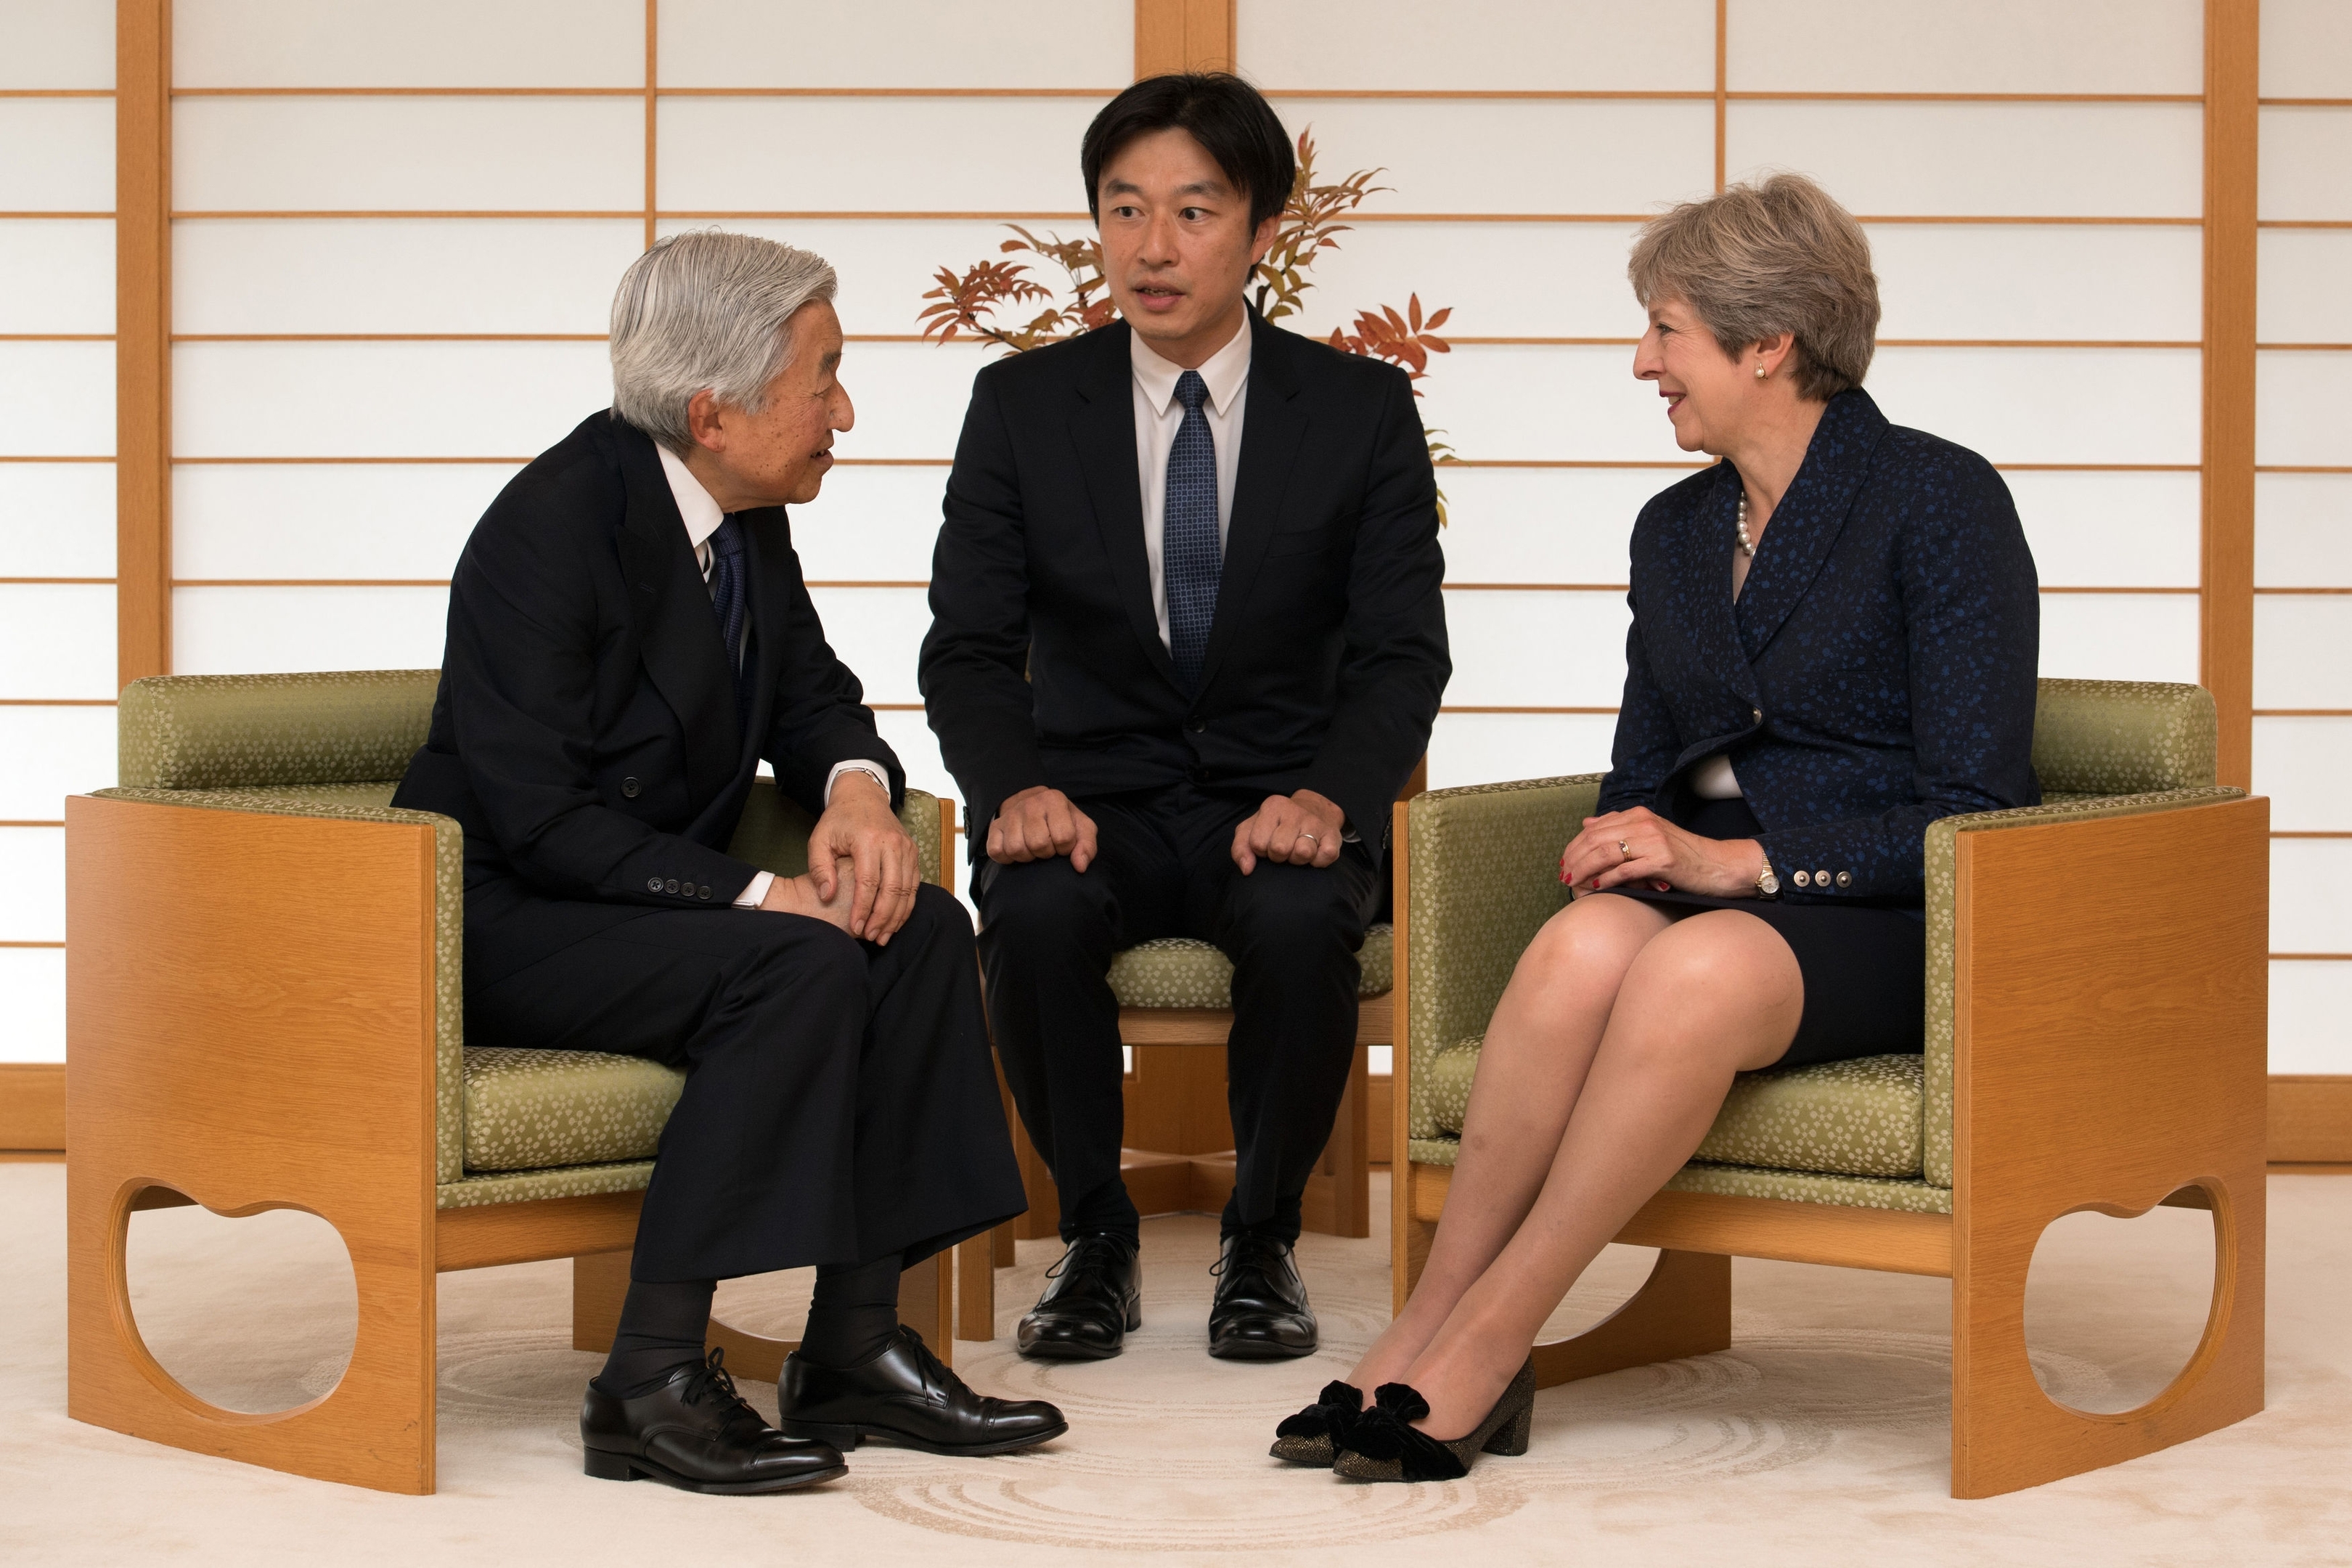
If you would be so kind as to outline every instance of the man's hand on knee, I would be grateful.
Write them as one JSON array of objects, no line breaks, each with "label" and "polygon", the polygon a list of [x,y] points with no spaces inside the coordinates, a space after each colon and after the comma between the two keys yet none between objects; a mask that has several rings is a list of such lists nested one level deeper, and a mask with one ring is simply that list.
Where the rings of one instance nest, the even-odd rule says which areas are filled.
[{"label": "man's hand on knee", "polygon": [[1244,875],[1251,874],[1258,861],[1326,867],[1336,861],[1341,851],[1345,815],[1336,804],[1313,790],[1302,789],[1288,796],[1269,795],[1255,814],[1236,827],[1231,855]]},{"label": "man's hand on knee", "polygon": [[820,902],[833,906],[845,887],[850,895],[846,929],[851,935],[886,944],[912,911],[920,878],[919,858],[915,845],[891,809],[888,794],[863,772],[844,772],[835,784],[831,801],[811,834],[808,849],[811,878]]},{"label": "man's hand on knee", "polygon": [[759,908],[765,910],[792,913],[826,921],[845,931],[849,930],[855,890],[851,878],[835,879],[834,896],[828,900],[819,890],[813,875],[805,874],[793,878],[775,877]]},{"label": "man's hand on knee", "polygon": [[1024,863],[1067,855],[1074,870],[1084,872],[1097,854],[1097,829],[1094,821],[1078,808],[1059,790],[1041,785],[1023,790],[1003,801],[988,830],[986,851],[992,860],[1000,864]]}]

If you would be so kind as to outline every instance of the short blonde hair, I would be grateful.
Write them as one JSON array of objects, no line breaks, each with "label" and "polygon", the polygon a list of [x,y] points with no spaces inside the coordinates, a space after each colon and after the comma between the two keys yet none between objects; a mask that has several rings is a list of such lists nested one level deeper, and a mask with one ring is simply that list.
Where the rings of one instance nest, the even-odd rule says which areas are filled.
[{"label": "short blonde hair", "polygon": [[1862,383],[1874,355],[1881,306],[1867,239],[1856,220],[1811,179],[1785,172],[1675,207],[1643,226],[1633,245],[1627,274],[1644,309],[1670,297],[1685,299],[1727,354],[1736,357],[1748,346],[1787,331],[1793,339],[1791,374],[1801,395],[1823,401]]}]

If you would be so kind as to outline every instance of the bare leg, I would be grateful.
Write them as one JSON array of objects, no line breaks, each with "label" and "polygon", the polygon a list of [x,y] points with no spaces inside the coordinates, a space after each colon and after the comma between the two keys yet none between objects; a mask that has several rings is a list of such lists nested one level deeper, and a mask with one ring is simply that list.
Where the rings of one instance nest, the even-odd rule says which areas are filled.
[{"label": "bare leg", "polygon": [[1553,916],[1522,955],[1487,1029],[1467,1110],[1444,1221],[1433,1240],[1427,1267],[1405,1307],[1360,1363],[1349,1380],[1366,1392],[1402,1377],[1439,1330],[1462,1296],[1494,1260],[1528,1214],[1553,1163],[1624,976],[1643,946],[1673,924],[1664,912],[1629,897],[1582,898]]},{"label": "bare leg", "polygon": [[1792,952],[1767,923],[1741,911],[1717,910],[1685,918],[1644,945],[1625,974],[1592,1064],[1535,1203],[1491,1264],[1466,1290],[1403,1378],[1429,1401],[1432,1414],[1417,1424],[1434,1436],[1453,1438],[1475,1428],[1517,1371],[1544,1321],[1593,1258],[1698,1146],[1719,1110],[1735,1072],[1769,1066],[1784,1053],[1802,1013],[1802,981]]}]

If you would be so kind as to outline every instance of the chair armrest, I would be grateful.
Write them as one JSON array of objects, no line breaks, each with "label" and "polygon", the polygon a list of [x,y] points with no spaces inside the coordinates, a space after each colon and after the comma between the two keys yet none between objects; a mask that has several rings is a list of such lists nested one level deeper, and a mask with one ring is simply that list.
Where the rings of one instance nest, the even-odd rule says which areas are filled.
[{"label": "chair armrest", "polygon": [[1405,1085],[1402,1138],[1434,1136],[1434,1115],[1421,1089],[1436,1051],[1484,1031],[1523,950],[1570,896],[1558,879],[1559,853],[1595,808],[1601,775],[1597,773],[1429,791],[1399,805],[1396,929],[1400,1052],[1395,1070]]},{"label": "chair armrest", "polygon": [[[1948,1187],[1954,1184],[1955,1001],[1955,955],[1958,943],[1958,873],[1962,837],[2094,825],[2116,819],[2200,808],[2246,799],[2245,791],[2221,786],[2206,786],[2100,797],[2046,805],[1948,816],[1929,826],[1924,845],[1927,977],[1924,1040],[1926,1076],[1923,1176],[1933,1184]],[[2053,865],[2064,866],[2069,857],[2069,837],[2063,832],[2042,839]],[[2184,879],[2179,896],[2193,898]],[[2048,879],[2052,891],[2059,890],[2059,877]],[[2266,859],[2257,873],[2267,881]],[[1976,918],[1988,918],[1980,906]]]},{"label": "chair armrest", "polygon": [[[772,778],[756,779],[728,852],[779,877],[796,877],[808,869],[807,842],[816,821],[802,806],[777,789]],[[898,817],[918,847],[922,880],[945,887],[943,873],[952,860],[943,841],[945,826],[939,796],[908,788]]]}]

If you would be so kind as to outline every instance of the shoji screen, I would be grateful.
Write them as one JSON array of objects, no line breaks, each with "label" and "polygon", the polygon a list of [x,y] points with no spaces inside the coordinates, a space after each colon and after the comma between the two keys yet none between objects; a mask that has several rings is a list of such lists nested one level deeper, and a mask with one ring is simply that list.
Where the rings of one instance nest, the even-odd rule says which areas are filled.
[{"label": "shoji screen", "polygon": [[1024,21],[944,48],[932,40],[967,29],[958,6],[938,2],[842,9],[731,0],[380,0],[320,8],[297,0],[180,0],[175,9],[174,668],[181,672],[428,666],[439,661],[447,575],[469,526],[517,467],[609,401],[605,315],[618,274],[654,236],[711,225],[772,236],[824,253],[838,268],[856,424],[820,502],[796,511],[798,542],[833,641],[863,679],[917,784],[954,795],[920,713],[913,672],[940,494],[978,353],[919,343],[912,329],[932,269],[993,251],[1003,218],[1085,222],[1075,151],[1086,118],[1132,73],[1128,8],[1027,5]]},{"label": "shoji screen", "polygon": [[2336,0],[2264,0],[2261,86],[2260,290],[2258,296],[2254,785],[2273,797],[2272,1066],[2280,1074],[2352,1074],[2352,303],[2345,286],[2352,275],[2352,10]]},{"label": "shoji screen", "polygon": [[113,9],[109,0],[10,0],[0,12],[0,1062],[56,1062],[64,1059],[62,801],[67,794],[113,783],[115,672],[114,551],[114,200]]}]

